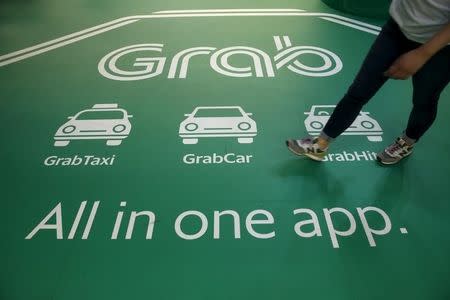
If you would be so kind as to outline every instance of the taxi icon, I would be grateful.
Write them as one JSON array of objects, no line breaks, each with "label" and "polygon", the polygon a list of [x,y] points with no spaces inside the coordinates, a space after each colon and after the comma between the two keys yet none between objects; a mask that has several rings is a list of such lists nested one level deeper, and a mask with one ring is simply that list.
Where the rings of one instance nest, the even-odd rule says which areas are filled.
[{"label": "taxi icon", "polygon": [[239,106],[203,106],[201,107],[196,107],[193,112],[189,114],[184,114],[187,118],[180,123],[179,130],[179,135],[183,140],[183,144],[197,144],[199,138],[214,137],[230,137],[237,138],[238,143],[245,144],[253,143],[253,139],[257,133],[257,126],[255,121],[250,118],[251,113],[247,113]]},{"label": "taxi icon", "polygon": [[60,126],[54,137],[54,146],[59,147],[67,146],[71,140],[106,140],[106,145],[111,146],[117,146],[121,144],[122,140],[129,136],[132,126],[128,119],[133,117],[127,113],[124,109],[118,108],[118,104],[96,104],[90,109],[83,110],[79,112],[74,116],[68,117],[69,121]]},{"label": "taxi icon", "polygon": [[[368,140],[374,142],[378,142],[382,141],[382,136],[383,132],[381,127],[376,120],[369,116],[369,112],[365,112],[361,111],[355,120],[351,125],[342,135],[361,135],[366,136]],[[319,135],[322,130],[330,117],[336,105],[313,105],[310,111],[304,113],[309,116],[306,118],[304,122],[306,129],[310,135]]]}]

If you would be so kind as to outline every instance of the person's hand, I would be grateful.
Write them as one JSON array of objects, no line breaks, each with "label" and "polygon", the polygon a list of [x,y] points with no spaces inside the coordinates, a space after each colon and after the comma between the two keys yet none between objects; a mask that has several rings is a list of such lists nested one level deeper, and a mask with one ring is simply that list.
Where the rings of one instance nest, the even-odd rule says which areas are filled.
[{"label": "person's hand", "polygon": [[414,74],[428,61],[429,57],[426,53],[419,48],[408,52],[399,57],[390,67],[384,74],[386,76],[395,79],[403,79],[401,80],[407,79]]}]

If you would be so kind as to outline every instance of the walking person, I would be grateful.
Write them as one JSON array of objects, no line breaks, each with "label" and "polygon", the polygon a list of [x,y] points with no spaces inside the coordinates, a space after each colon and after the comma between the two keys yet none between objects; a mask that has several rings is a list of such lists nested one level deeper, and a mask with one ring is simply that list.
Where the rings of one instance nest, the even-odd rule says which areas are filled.
[{"label": "walking person", "polygon": [[[390,18],[382,29],[366,57],[359,72],[345,95],[337,105],[320,135],[315,138],[292,139],[285,141],[290,151],[298,155],[303,155],[318,161],[322,160],[326,155],[331,142],[345,131],[354,121],[363,107],[377,92],[389,78],[403,80],[412,77],[413,89],[412,108],[406,128],[400,136],[390,145],[377,155],[377,159],[380,163],[388,165],[397,163],[412,153],[414,146],[433,123],[437,114],[438,101],[441,93],[450,80],[450,0],[393,0],[389,10]],[[396,105],[397,99],[391,99],[391,105]]]}]

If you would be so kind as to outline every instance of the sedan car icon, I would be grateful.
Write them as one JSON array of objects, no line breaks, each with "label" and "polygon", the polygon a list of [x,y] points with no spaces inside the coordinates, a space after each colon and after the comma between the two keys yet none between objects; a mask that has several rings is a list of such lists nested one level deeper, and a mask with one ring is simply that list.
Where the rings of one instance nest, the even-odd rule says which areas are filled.
[{"label": "sedan car icon", "polygon": [[118,104],[96,104],[91,109],[87,109],[79,112],[74,116],[68,117],[69,121],[63,124],[57,131],[54,137],[55,141],[54,146],[60,147],[67,146],[71,140],[106,140],[106,145],[111,146],[117,146],[121,144],[122,140],[126,138],[130,133],[132,126],[128,119],[132,117],[124,109],[118,108]]},{"label": "sedan car icon", "polygon": [[[368,140],[374,142],[378,142],[382,141],[382,137],[383,131],[379,124],[376,120],[369,116],[369,112],[363,112],[361,111],[355,120],[351,125],[342,135],[362,135],[366,136]],[[306,129],[310,135],[319,135],[322,130],[330,117],[331,114],[336,106],[334,105],[313,105],[310,111],[304,113],[309,116],[306,118],[304,122]]]},{"label": "sedan car icon", "polygon": [[199,138],[214,137],[230,137],[237,138],[238,143],[247,144],[253,143],[253,139],[257,133],[257,126],[255,121],[250,118],[251,113],[247,113],[239,106],[204,106],[200,107],[196,107],[193,112],[189,114],[184,114],[187,118],[179,125],[179,135],[183,140],[183,144],[197,144]]}]

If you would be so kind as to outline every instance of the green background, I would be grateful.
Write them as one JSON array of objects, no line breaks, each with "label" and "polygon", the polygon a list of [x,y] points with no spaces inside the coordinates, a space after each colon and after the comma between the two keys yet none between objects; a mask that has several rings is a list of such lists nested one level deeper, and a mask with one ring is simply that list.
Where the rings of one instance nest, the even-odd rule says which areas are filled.
[{"label": "green background", "polygon": [[393,0],[321,0],[325,3],[331,7],[342,11],[360,16],[384,18],[388,17],[388,9],[390,4]]},{"label": "green background", "polygon": [[[374,162],[316,163],[295,157],[285,149],[284,139],[306,135],[303,115],[312,105],[336,103],[345,91],[374,39],[374,35],[314,18],[284,17],[219,17],[215,18],[145,20],[0,68],[0,156],[2,160],[2,215],[0,219],[0,299],[369,299],[448,299],[450,295],[449,184],[450,161],[447,155],[450,145],[445,136],[450,110],[448,88],[442,95],[438,119],[407,161],[391,168],[380,167]],[[276,52],[272,38],[276,35],[288,35],[295,45],[311,45],[331,50],[342,59],[345,68],[334,76],[321,78],[305,77],[281,68],[274,78],[230,78],[214,72],[205,58],[192,65],[187,79],[167,79],[168,61],[163,75],[149,80],[122,82],[109,80],[98,74],[97,63],[107,53],[125,46],[143,43],[164,43],[163,56],[170,58],[183,49],[200,46],[227,47],[240,45],[258,48],[274,56]],[[33,1],[3,1],[0,5],[0,55],[4,54],[122,17],[164,10],[235,8],[294,8],[317,12],[337,13],[319,1],[264,1],[94,1]],[[117,103],[134,116],[132,132],[119,148],[106,147],[104,141],[74,142],[63,148],[53,148],[53,135],[69,116],[96,103]],[[198,145],[183,145],[178,135],[178,127],[185,114],[202,105],[241,105],[258,122],[258,133],[253,144],[239,145],[235,139],[201,139]],[[410,81],[390,81],[364,109],[379,121],[384,131],[383,143],[372,143],[362,136],[342,136],[333,146],[333,151],[379,151],[404,129],[411,104]],[[340,238],[340,249],[332,249],[322,208],[344,207],[357,216],[356,207],[378,206],[389,214],[393,225],[391,233],[377,239],[377,248],[370,248],[358,218],[356,232],[352,237]],[[199,210],[208,217],[210,227],[203,237],[194,241],[184,241],[175,234],[173,225],[177,216],[186,210]],[[187,153],[210,154],[221,153],[253,154],[253,163],[246,165],[185,165],[181,159]],[[76,155],[113,156],[117,156],[114,165],[106,167],[46,167],[43,162],[47,156],[69,157]],[[291,212],[298,208],[310,208],[318,214],[323,236],[309,239],[297,237],[293,229],[300,218]],[[258,241],[245,230],[245,216],[255,209],[265,209],[273,214],[276,224],[255,226],[259,232],[276,231],[276,238]],[[56,240],[54,231],[41,231],[31,241],[24,238],[60,201],[62,205],[64,240]],[[124,240],[126,224],[131,210],[151,210],[157,217],[153,240],[145,240],[146,223],[137,221],[133,239]],[[214,210],[236,210],[241,216],[242,239],[233,239],[230,219],[223,218],[221,240],[213,240],[212,222]],[[101,202],[89,240],[81,240],[81,233],[94,200]],[[128,203],[119,240],[109,240],[121,200]],[[75,240],[66,239],[81,201],[89,201]],[[335,217],[336,227],[346,229],[346,220]],[[199,226],[198,222],[186,222],[185,226],[194,232]],[[381,228],[383,224],[379,218],[370,218],[373,227]],[[380,26],[384,20],[357,19]],[[399,227],[408,227],[409,235],[401,235]]]}]

